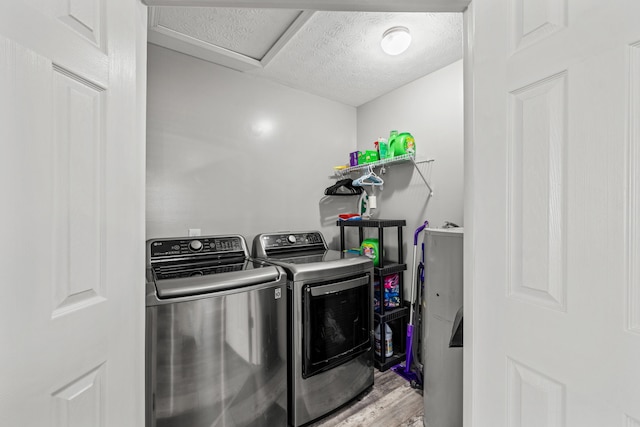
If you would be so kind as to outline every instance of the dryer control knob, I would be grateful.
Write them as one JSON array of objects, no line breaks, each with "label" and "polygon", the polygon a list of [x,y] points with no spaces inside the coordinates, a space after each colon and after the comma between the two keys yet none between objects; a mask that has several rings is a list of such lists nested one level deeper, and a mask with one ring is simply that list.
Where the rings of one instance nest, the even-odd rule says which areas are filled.
[{"label": "dryer control knob", "polygon": [[202,249],[203,245],[201,241],[197,240],[192,240],[189,244],[189,248],[193,251],[199,251]]},{"label": "dryer control knob", "polygon": [[291,244],[295,244],[296,243],[296,239],[295,235],[289,235],[287,239]]}]

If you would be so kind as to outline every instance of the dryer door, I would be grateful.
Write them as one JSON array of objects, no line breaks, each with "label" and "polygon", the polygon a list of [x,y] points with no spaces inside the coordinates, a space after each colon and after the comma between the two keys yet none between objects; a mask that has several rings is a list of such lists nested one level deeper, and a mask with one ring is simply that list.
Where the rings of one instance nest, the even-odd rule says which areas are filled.
[{"label": "dryer door", "polygon": [[303,358],[302,375],[304,379],[329,369],[355,357],[360,354],[371,349],[371,280],[369,275],[362,275],[337,282],[318,284],[306,284],[303,289]]}]

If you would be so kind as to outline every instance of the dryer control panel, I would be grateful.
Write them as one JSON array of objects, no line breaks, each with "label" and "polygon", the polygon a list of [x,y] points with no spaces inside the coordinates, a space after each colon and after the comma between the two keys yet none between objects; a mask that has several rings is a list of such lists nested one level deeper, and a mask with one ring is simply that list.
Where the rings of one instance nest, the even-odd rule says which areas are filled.
[{"label": "dryer control panel", "polygon": [[320,250],[327,250],[327,246],[321,233],[317,231],[311,232],[283,232],[263,234],[257,236],[254,242],[254,256],[256,249],[256,243],[258,243],[259,249],[257,256],[268,256],[269,253],[287,251],[295,252],[297,251]]}]

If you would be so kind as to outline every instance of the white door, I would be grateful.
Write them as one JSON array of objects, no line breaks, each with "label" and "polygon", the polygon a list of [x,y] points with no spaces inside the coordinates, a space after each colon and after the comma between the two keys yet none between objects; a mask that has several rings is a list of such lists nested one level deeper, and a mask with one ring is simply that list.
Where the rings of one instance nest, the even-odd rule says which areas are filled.
[{"label": "white door", "polygon": [[466,16],[472,38],[467,75],[469,110],[474,115],[468,131],[467,185],[465,305],[465,426],[485,427],[636,427],[640,424],[640,4],[637,0],[474,0]]},{"label": "white door", "polygon": [[144,420],[144,113],[146,8],[134,0],[3,0],[0,4],[0,180],[2,200],[0,290],[0,425],[10,427],[75,426],[143,426]]}]

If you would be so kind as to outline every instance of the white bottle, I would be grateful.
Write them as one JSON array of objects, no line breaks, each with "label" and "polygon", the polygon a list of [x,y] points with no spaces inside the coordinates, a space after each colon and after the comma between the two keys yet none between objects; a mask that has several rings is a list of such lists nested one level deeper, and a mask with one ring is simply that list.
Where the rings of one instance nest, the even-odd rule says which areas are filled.
[{"label": "white bottle", "polygon": [[[385,357],[391,357],[393,354],[392,331],[390,327],[385,323],[385,338],[386,342],[385,353]],[[375,353],[377,356],[381,356],[381,351],[382,345],[380,331],[380,325],[378,324],[374,330],[375,344]]]}]

